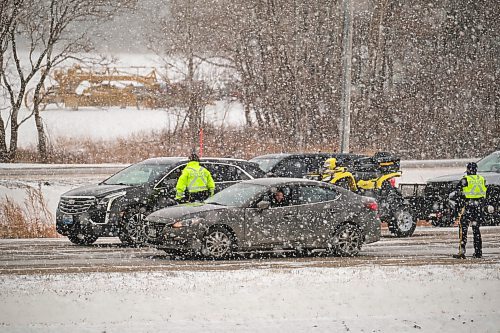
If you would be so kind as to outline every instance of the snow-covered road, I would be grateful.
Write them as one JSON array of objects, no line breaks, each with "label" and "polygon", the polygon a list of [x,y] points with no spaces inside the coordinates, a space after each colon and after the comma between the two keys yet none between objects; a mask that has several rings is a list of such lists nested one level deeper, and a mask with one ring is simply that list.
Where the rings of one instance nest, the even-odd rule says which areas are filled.
[{"label": "snow-covered road", "polygon": [[[0,331],[7,332],[295,332],[500,332],[500,278],[499,227],[485,228],[485,260],[452,260],[448,255],[454,252],[456,232],[452,229],[418,228],[415,237],[404,239],[383,238],[381,242],[366,246],[359,258],[302,258],[262,257],[232,261],[214,261],[171,260],[148,249],[127,249],[112,245],[83,248],[72,245],[67,240],[0,240],[2,273],[0,277]],[[29,274],[14,274],[16,263],[30,265]],[[68,266],[68,272],[45,269],[61,264]],[[94,253],[91,257],[82,257],[82,253]]]},{"label": "snow-covered road", "polygon": [[[102,238],[90,246],[75,246],[67,238],[51,239],[16,239],[10,240],[0,239],[0,274],[42,274],[92,272],[128,272],[151,271],[199,271],[255,269],[279,269],[320,267],[395,266],[454,265],[461,262],[450,257],[457,250],[457,228],[439,228],[419,226],[411,238],[396,238],[390,235],[387,228],[383,229],[383,236],[381,241],[363,246],[360,256],[349,258],[326,257],[321,255],[297,257],[288,253],[262,254],[248,253],[239,255],[235,260],[223,261],[192,260],[186,259],[173,260],[162,251],[147,247],[133,248],[122,246],[118,238]],[[467,260],[467,265],[480,267],[495,265],[500,266],[500,227],[482,227],[484,260]],[[468,243],[469,253],[473,252],[472,243]]]}]

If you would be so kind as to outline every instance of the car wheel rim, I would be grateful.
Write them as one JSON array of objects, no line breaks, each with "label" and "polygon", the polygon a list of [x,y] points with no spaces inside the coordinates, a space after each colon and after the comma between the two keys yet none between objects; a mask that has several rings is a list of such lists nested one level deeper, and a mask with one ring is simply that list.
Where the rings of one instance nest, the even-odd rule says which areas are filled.
[{"label": "car wheel rim", "polygon": [[402,232],[406,232],[410,230],[412,228],[413,224],[413,218],[411,214],[408,212],[404,211],[397,215],[397,223],[398,227]]},{"label": "car wheel rim", "polygon": [[127,228],[126,226],[128,236],[134,241],[142,240],[145,236],[144,227],[142,223],[145,217],[145,215],[141,213],[137,213],[132,216],[131,217],[128,221]]},{"label": "car wheel rim", "polygon": [[229,237],[224,232],[216,231],[211,233],[207,236],[205,242],[207,255],[218,258],[222,257],[228,253],[229,253],[231,245],[231,241]]},{"label": "car wheel rim", "polygon": [[344,254],[349,255],[354,254],[358,251],[360,242],[360,235],[355,229],[351,228],[346,228],[339,233],[338,238],[337,244],[340,251]]}]

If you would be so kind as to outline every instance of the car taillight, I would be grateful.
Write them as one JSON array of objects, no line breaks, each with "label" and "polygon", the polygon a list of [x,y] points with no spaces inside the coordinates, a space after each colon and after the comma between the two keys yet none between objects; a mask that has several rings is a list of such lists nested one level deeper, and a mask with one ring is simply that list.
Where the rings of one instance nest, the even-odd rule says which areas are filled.
[{"label": "car taillight", "polygon": [[378,211],[378,205],[376,201],[370,198],[367,198],[363,200],[363,203],[366,208],[373,211]]}]

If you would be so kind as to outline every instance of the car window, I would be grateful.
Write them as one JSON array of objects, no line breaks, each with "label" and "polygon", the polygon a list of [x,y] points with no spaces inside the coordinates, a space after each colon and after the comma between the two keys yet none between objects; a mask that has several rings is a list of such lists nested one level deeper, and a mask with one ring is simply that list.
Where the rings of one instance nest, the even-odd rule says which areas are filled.
[{"label": "car window", "polygon": [[236,181],[247,180],[251,178],[244,173],[241,169],[233,165],[212,163],[207,163],[202,165],[207,168],[211,172],[214,182],[221,182]]},{"label": "car window", "polygon": [[325,160],[329,157],[325,156],[315,156],[306,159],[306,172],[309,173],[318,171],[321,167],[323,167]]},{"label": "car window", "polygon": [[305,161],[298,158],[290,158],[279,163],[276,167],[274,174],[279,177],[297,177],[301,178],[303,175],[307,174],[307,167]]},{"label": "car window", "polygon": [[251,163],[244,163],[242,167],[246,173],[247,172],[251,177],[256,178],[262,178],[266,176],[266,173],[262,170],[260,168],[257,164]]},{"label": "car window", "polygon": [[321,202],[328,201],[336,199],[339,195],[338,191],[332,188],[328,188],[315,186],[301,186],[298,190],[297,204],[304,204]]},{"label": "car window", "polygon": [[249,161],[254,162],[258,164],[261,170],[265,172],[269,172],[280,162],[281,158],[273,157],[275,158],[266,158],[262,157],[264,158],[254,158]]},{"label": "car window", "polygon": [[500,171],[500,152],[494,152],[477,162],[479,172]]},{"label": "car window", "polygon": [[185,164],[180,166],[179,166],[170,172],[157,186],[157,188],[164,188],[169,186],[167,185],[172,185],[172,183],[175,187],[177,181],[180,176],[182,172],[182,171],[186,165]]},{"label": "car window", "polygon": [[264,196],[261,200],[270,201],[270,208],[283,207],[288,206],[292,204],[292,191],[291,187],[286,186],[284,187],[278,187],[270,189]]},{"label": "car window", "polygon": [[146,164],[138,163],[140,164],[135,164],[117,173],[106,180],[103,183],[107,185],[141,185],[146,183],[151,182],[161,176],[161,175],[168,166],[159,164]]},{"label": "car window", "polygon": [[266,188],[265,186],[254,184],[239,183],[232,186],[228,187],[206,200],[205,203],[211,204],[228,206],[237,207],[247,207],[257,198],[262,197],[262,193],[264,193]]}]

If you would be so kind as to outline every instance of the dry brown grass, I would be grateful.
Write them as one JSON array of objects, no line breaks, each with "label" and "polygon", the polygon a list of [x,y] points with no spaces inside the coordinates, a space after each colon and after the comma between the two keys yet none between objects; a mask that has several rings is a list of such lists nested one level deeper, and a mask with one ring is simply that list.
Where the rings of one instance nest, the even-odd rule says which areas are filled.
[{"label": "dry brown grass", "polygon": [[26,195],[23,205],[21,205],[10,198],[6,196],[0,200],[0,238],[35,238],[58,237],[55,227],[53,216],[48,209],[47,205],[42,193],[41,188],[25,187]]}]

